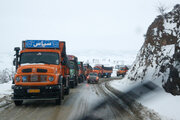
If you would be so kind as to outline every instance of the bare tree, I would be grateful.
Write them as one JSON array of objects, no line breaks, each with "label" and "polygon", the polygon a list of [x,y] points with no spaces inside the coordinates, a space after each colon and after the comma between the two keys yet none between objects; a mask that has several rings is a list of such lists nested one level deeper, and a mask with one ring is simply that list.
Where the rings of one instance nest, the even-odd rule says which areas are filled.
[{"label": "bare tree", "polygon": [[159,4],[158,8],[157,6],[157,11],[163,16],[164,16],[166,11],[167,11],[168,7],[167,7],[164,5],[160,3]]}]

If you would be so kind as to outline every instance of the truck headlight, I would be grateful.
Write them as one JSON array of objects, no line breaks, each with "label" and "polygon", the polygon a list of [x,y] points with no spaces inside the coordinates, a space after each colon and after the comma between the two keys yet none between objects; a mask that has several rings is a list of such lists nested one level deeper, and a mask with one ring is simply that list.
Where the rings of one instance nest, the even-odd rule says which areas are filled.
[{"label": "truck headlight", "polygon": [[16,81],[19,82],[20,81],[20,77],[16,77]]},{"label": "truck headlight", "polygon": [[54,77],[49,77],[49,81],[52,82],[54,79]]},{"label": "truck headlight", "polygon": [[23,82],[27,82],[27,76],[22,76],[22,80]]}]

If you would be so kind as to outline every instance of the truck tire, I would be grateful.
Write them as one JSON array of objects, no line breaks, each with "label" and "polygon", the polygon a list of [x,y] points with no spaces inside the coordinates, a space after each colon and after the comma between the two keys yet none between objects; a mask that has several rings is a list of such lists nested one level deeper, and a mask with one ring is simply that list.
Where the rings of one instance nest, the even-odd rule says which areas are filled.
[{"label": "truck tire", "polygon": [[64,88],[62,84],[62,90],[61,88],[62,92],[61,90],[62,97],[62,100],[64,100]]},{"label": "truck tire", "polygon": [[78,80],[76,80],[75,85],[76,86],[78,86]]},{"label": "truck tire", "polygon": [[58,84],[59,84],[61,89],[60,93],[61,93],[62,100],[64,100],[64,87],[62,81],[63,78],[60,76],[59,77]]},{"label": "truck tire", "polygon": [[69,87],[65,90],[64,94],[65,92],[65,95],[69,95],[70,90]]},{"label": "truck tire", "polygon": [[75,87],[75,81],[71,81],[70,83],[70,87],[73,88]]},{"label": "truck tire", "polygon": [[74,88],[75,86],[75,82],[73,82],[71,88]]},{"label": "truck tire", "polygon": [[126,74],[122,74],[122,77],[126,76],[124,75]]},{"label": "truck tire", "polygon": [[16,106],[21,106],[23,102],[23,100],[15,100],[14,102]]},{"label": "truck tire", "polygon": [[61,105],[62,101],[62,98],[61,93],[58,97],[60,98],[56,99],[56,105]]}]

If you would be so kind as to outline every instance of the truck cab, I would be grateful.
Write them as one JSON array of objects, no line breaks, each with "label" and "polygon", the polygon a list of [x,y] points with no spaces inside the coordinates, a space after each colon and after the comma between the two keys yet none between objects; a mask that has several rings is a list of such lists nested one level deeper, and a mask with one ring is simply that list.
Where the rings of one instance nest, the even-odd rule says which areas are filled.
[{"label": "truck cab", "polygon": [[16,67],[16,73],[14,77],[14,84],[15,84],[12,88],[14,92],[13,91],[13,96],[12,98],[15,104],[16,105],[20,105],[22,104],[24,100],[55,100],[57,105],[58,104],[62,104],[61,103],[62,98],[63,100],[64,94],[69,94],[69,68],[68,61],[66,53],[66,46],[64,41],[52,40],[27,40],[22,42],[22,49],[19,54],[18,49],[19,48],[15,48],[16,53],[16,57],[13,63]]},{"label": "truck cab", "polygon": [[125,67],[120,67],[117,72],[117,76],[120,76],[120,74],[123,78],[124,77],[129,69],[127,66],[123,66]]},{"label": "truck cab", "polygon": [[92,73],[92,68],[89,64],[85,64],[83,65],[85,69],[85,77],[87,77],[88,76],[91,71]]},{"label": "truck cab", "polygon": [[102,66],[97,66],[97,65],[93,68],[93,72],[97,73],[99,77],[103,77],[103,70]]}]

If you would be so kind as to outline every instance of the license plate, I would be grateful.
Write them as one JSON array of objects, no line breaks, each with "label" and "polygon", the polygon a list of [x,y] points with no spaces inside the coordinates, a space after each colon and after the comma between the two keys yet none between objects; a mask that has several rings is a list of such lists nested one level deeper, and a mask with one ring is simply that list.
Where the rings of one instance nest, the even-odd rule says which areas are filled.
[{"label": "license plate", "polygon": [[40,89],[28,89],[28,91],[26,92],[31,93],[40,93]]}]

